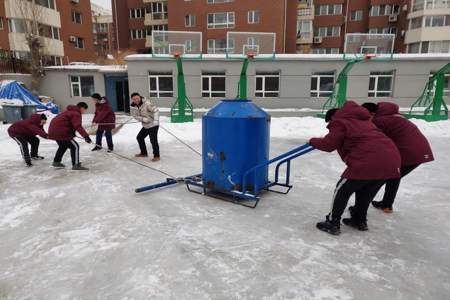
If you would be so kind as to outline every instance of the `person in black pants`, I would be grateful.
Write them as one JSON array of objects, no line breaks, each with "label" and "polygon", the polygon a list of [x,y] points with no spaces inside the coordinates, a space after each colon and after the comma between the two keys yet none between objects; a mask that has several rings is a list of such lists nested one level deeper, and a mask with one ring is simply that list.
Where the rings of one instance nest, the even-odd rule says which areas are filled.
[{"label": "person in black pants", "polygon": [[90,144],[92,142],[88,134],[82,126],[82,115],[88,110],[88,106],[85,102],[81,102],[76,105],[68,105],[66,112],[61,113],[52,120],[49,127],[49,138],[56,141],[59,147],[55,155],[53,163],[53,167],[58,168],[62,168],[66,167],[62,163],[62,159],[67,149],[70,149],[72,164],[72,170],[87,170],[89,169],[81,165],[79,158],[79,145],[74,139],[77,131],[84,138],[86,142]]},{"label": "person in black pants", "polygon": [[147,157],[148,155],[145,140],[146,136],[150,136],[150,141],[152,145],[153,149],[153,157],[152,161],[155,162],[160,160],[160,154],[158,140],[157,136],[159,128],[159,111],[157,107],[152,103],[149,100],[145,99],[137,93],[132,93],[131,98],[132,102],[130,110],[132,116],[137,120],[141,122],[143,127],[140,131],[136,137],[140,148],[140,153],[135,155],[135,157]]},{"label": "person in black pants", "polygon": [[[45,158],[38,155],[40,140],[35,136],[38,135],[44,138],[47,138],[47,134],[43,128],[48,118],[43,114],[34,114],[28,119],[16,122],[8,128],[8,133],[10,137],[16,141],[19,146],[22,156],[27,166],[30,167],[32,166],[31,159],[36,160],[40,160]],[[30,151],[28,144],[30,144],[31,148],[31,156]]]}]

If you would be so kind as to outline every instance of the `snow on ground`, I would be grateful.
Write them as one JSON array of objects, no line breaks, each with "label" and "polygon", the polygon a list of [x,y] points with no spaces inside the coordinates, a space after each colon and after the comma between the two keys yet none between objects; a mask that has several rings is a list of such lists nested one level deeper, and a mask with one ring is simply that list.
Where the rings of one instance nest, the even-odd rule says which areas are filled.
[{"label": "snow on ground", "polygon": [[[393,214],[386,215],[371,208],[369,212],[369,232],[359,232],[343,225],[341,237],[334,237],[315,229],[315,222],[322,220],[329,209],[334,185],[344,167],[337,155],[315,151],[294,162],[293,177],[295,187],[289,195],[265,194],[259,206],[254,210],[187,192],[184,186],[138,195],[133,192],[134,188],[165,180],[164,176],[108,153],[90,151],[91,146],[80,141],[82,162],[92,169],[88,172],[51,169],[50,164],[57,146],[51,141],[42,141],[41,152],[47,159],[35,163],[33,168],[24,168],[17,145],[6,135],[7,126],[0,124],[0,299],[325,299],[447,299],[450,292],[450,197],[448,173],[449,168],[450,122],[427,123],[416,121],[432,143],[438,161],[423,166],[404,179]],[[276,155],[307,141],[309,137],[327,133],[322,119],[306,118],[272,118],[271,155]],[[191,175],[201,170],[200,158],[161,129],[160,134],[162,161],[157,163],[143,162],[177,176]],[[114,136],[116,152],[130,157],[139,151],[135,138],[140,124],[128,124]],[[164,117],[162,125],[201,151],[201,124],[199,120],[189,124],[171,124]],[[68,152],[64,159],[70,165]]]}]

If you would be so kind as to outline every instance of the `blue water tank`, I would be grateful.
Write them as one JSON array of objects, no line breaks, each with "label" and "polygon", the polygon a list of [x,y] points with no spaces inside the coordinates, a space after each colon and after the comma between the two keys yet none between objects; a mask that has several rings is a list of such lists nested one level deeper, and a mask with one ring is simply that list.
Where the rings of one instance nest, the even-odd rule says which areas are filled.
[{"label": "blue water tank", "polygon": [[[270,115],[249,100],[223,100],[205,114],[202,119],[203,131],[203,182],[208,189],[226,192],[233,191],[242,191],[243,174],[253,167],[268,160],[269,156],[270,128]],[[268,166],[258,170],[255,177],[249,175],[246,190],[257,194],[268,184]]]}]

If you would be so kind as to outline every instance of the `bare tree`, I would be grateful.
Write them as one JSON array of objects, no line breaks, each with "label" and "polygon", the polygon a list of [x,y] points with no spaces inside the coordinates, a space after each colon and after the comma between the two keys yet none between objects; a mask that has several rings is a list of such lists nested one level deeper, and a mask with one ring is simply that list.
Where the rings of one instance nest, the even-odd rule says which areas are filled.
[{"label": "bare tree", "polygon": [[40,33],[43,16],[44,7],[36,3],[37,0],[14,0],[9,2],[15,10],[17,15],[21,17],[23,21],[21,21],[24,30],[25,41],[30,50],[30,64],[29,66],[32,77],[32,84],[31,88],[36,91],[39,87],[39,84],[43,75],[43,67],[41,61],[45,44],[45,42]]}]

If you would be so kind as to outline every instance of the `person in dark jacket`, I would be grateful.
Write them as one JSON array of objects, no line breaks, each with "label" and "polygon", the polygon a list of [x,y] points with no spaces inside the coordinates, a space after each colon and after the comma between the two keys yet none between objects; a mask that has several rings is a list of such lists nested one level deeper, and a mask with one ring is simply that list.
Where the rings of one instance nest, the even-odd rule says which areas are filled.
[{"label": "person in dark jacket", "polygon": [[367,110],[352,101],[347,101],[343,108],[334,111],[334,115],[327,118],[331,121],[328,126],[329,132],[324,138],[312,138],[309,143],[318,150],[329,152],[337,150],[342,160],[346,163],[347,167],[337,184],[333,199],[332,210],[324,222],[317,223],[317,229],[336,235],[340,234],[340,219],[352,194],[355,194],[355,206],[352,212],[351,218],[343,219],[344,224],[354,227],[360,230],[367,230],[367,210],[377,191],[386,179],[399,178],[400,174],[400,155],[394,143],[387,137],[370,121],[370,115]]},{"label": "person in dark jacket", "polygon": [[95,92],[91,97],[95,103],[95,113],[94,118],[92,122],[93,125],[99,125],[96,134],[96,144],[92,151],[97,151],[102,149],[102,138],[104,133],[107,142],[108,148],[108,152],[112,152],[114,147],[112,137],[112,131],[115,127],[116,118],[113,110],[106,98]]},{"label": "person in dark jacket", "polygon": [[51,122],[49,128],[49,139],[55,140],[59,147],[55,155],[53,167],[58,168],[63,168],[66,166],[61,163],[63,157],[68,148],[71,150],[72,170],[87,170],[89,169],[82,166],[79,160],[79,145],[74,139],[77,131],[89,144],[92,142],[88,134],[82,126],[82,114],[84,114],[88,108],[88,105],[84,102],[79,102],[76,106],[72,105],[68,106],[66,111],[55,117]]},{"label": "person in dark jacket", "polygon": [[[43,127],[47,120],[46,114],[34,114],[27,119],[16,122],[9,127],[8,132],[9,136],[15,140],[19,146],[24,160],[27,166],[30,167],[32,166],[31,159],[36,160],[40,160],[45,158],[38,155],[40,140],[36,136],[38,135],[46,139],[48,136]],[[31,156],[29,149],[28,144],[30,144],[31,148]]]},{"label": "person in dark jacket", "polygon": [[[401,155],[401,177],[405,176],[411,172],[423,163],[432,162],[434,158],[429,142],[426,138],[420,131],[415,124],[408,120],[399,113],[399,106],[393,103],[381,102],[377,104],[373,103],[366,103],[362,105],[371,113],[373,123],[387,135],[396,145]],[[377,208],[382,210],[386,213],[393,213],[393,206],[400,184],[401,178],[394,178],[386,181],[385,186],[385,192],[382,201],[372,201],[372,205]]]}]

